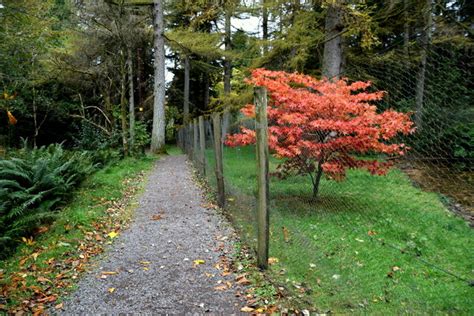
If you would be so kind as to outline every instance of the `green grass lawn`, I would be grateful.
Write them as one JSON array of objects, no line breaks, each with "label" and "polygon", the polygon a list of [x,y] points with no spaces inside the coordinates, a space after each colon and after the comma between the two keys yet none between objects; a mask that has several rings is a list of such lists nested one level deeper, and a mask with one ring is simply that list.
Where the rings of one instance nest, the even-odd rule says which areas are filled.
[{"label": "green grass lawn", "polygon": [[[474,287],[469,285],[474,269],[473,232],[464,221],[451,214],[442,204],[438,195],[421,191],[413,186],[407,176],[395,168],[386,176],[372,176],[367,172],[358,170],[350,171],[346,180],[342,182],[323,180],[320,189],[320,199],[316,202],[311,201],[311,187],[309,179],[304,177],[293,177],[283,180],[272,178],[270,186],[271,198],[271,233],[270,256],[277,258],[279,262],[271,266],[271,272],[278,283],[287,284],[293,295],[322,312],[330,311],[341,313],[433,313],[474,314]],[[225,148],[224,169],[228,190],[232,195],[229,210],[234,221],[241,229],[245,240],[253,244],[255,240],[255,171],[256,165],[253,147]],[[270,166],[273,171],[279,161],[272,159]],[[213,166],[212,152],[208,152],[209,165]],[[211,169],[208,177],[213,183],[213,174]]]},{"label": "green grass lawn", "polygon": [[44,227],[46,231],[34,237],[32,242],[21,245],[13,256],[0,262],[0,315],[2,311],[31,313],[40,312],[50,304],[56,305],[63,294],[70,291],[79,275],[82,271],[87,270],[87,264],[90,259],[103,251],[104,246],[111,243],[112,239],[108,234],[112,232],[120,232],[132,214],[131,209],[134,196],[143,186],[143,179],[139,177],[140,173],[151,168],[156,158],[151,157],[128,158],[115,163],[95,173],[77,190],[72,201],[58,213],[58,217],[52,225]]}]

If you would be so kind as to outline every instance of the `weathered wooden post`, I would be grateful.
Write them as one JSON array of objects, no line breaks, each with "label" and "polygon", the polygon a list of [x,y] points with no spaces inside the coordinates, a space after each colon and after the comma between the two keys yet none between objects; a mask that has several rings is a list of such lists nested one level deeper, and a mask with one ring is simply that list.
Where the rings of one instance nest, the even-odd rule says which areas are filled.
[{"label": "weathered wooden post", "polygon": [[221,127],[221,119],[219,113],[214,113],[212,117],[213,121],[214,146],[215,162],[215,171],[217,187],[217,201],[219,207],[224,208],[225,206],[225,192],[223,172],[223,159]]},{"label": "weathered wooden post", "polygon": [[193,150],[192,145],[193,147],[192,138],[193,130],[193,126],[192,122],[189,122],[188,125],[187,141],[188,145],[187,147],[188,147],[187,153],[190,158],[191,157]]},{"label": "weathered wooden post", "polygon": [[268,138],[267,105],[267,90],[263,87],[255,87],[254,92],[254,100],[256,108],[256,144],[258,193],[257,213],[258,233],[257,256],[258,266],[262,269],[267,269],[268,265],[269,245],[269,212],[268,208],[269,196],[269,161]]},{"label": "weathered wooden post", "polygon": [[198,129],[198,122],[197,118],[194,118],[193,123],[193,152],[192,157],[191,157],[194,162],[198,161],[198,136],[199,138]]},{"label": "weathered wooden post", "polygon": [[205,176],[206,172],[205,150],[205,133],[204,122],[204,118],[203,116],[199,116],[199,136],[200,146],[199,155],[199,159],[198,159],[201,165],[201,170],[202,176]]}]

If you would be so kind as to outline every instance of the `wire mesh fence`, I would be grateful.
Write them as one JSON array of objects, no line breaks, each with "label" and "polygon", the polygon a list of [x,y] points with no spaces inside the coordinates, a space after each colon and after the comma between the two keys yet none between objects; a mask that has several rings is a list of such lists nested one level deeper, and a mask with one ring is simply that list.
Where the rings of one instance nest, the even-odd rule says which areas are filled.
[{"label": "wire mesh fence", "polygon": [[[440,45],[431,48],[427,53],[423,86],[420,94],[420,74],[419,59],[408,60],[405,52],[391,51],[371,62],[372,67],[368,68],[357,62],[349,63],[345,75],[351,80],[372,81],[371,89],[386,91],[385,97],[376,103],[379,112],[391,108],[404,112],[414,112],[412,119],[417,128],[412,134],[395,138],[395,142],[404,142],[409,146],[406,155],[394,157],[375,153],[356,154],[348,147],[342,147],[343,154],[360,159],[370,158],[378,162],[389,161],[393,165],[386,175],[372,175],[366,170],[351,167],[344,178],[339,179],[323,174],[319,183],[318,198],[314,198],[309,177],[293,174],[286,175],[283,179],[270,178],[270,269],[277,283],[287,289],[292,297],[302,301],[322,312],[342,312],[473,313],[474,253],[472,249],[473,231],[469,226],[473,217],[473,158],[472,59],[466,58],[469,52],[456,53],[451,47]],[[221,128],[219,119],[202,117],[179,131],[178,140],[180,146],[194,162],[211,187],[218,191],[219,176],[216,172],[216,149],[222,149],[223,178],[225,190],[225,210],[240,233],[243,241],[253,249],[257,249],[257,166],[254,146],[233,147],[223,146],[224,136],[214,134]],[[237,113],[226,133],[239,133],[241,125],[255,131],[255,121]],[[277,172],[284,159],[271,157],[269,163],[271,173]],[[269,108],[276,105],[270,102]]]}]

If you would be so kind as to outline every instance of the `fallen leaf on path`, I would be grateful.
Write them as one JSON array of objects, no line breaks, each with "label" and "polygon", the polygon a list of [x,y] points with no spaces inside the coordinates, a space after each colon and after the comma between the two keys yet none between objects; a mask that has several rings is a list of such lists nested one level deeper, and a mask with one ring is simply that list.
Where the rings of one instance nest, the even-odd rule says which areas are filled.
[{"label": "fallen leaf on path", "polygon": [[115,290],[115,288],[108,288],[108,292],[111,293],[113,293]]},{"label": "fallen leaf on path", "polygon": [[152,262],[146,261],[141,261],[139,262],[143,265],[148,265]]},{"label": "fallen leaf on path", "polygon": [[102,274],[105,275],[115,275],[119,273],[115,271],[114,271],[103,271]]},{"label": "fallen leaf on path", "polygon": [[63,303],[58,303],[60,304],[55,305],[55,309],[63,309]]},{"label": "fallen leaf on path", "polygon": [[205,260],[199,259],[195,260],[193,262],[195,266],[198,265],[204,264],[205,262]]},{"label": "fallen leaf on path", "polygon": [[214,287],[215,290],[222,291],[227,290],[227,286],[223,285],[219,285],[221,286]]},{"label": "fallen leaf on path", "polygon": [[163,219],[163,216],[160,214],[156,214],[152,216],[152,220],[159,220]]},{"label": "fallen leaf on path", "polygon": [[119,234],[114,231],[113,231],[109,233],[108,232],[108,236],[112,239],[117,237],[118,235]]}]

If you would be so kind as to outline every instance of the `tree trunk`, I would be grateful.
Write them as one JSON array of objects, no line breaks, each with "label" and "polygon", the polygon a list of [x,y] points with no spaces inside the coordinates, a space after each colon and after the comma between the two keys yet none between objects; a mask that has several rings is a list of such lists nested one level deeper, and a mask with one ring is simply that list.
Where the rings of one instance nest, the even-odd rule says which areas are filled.
[{"label": "tree trunk", "polygon": [[[224,94],[226,98],[224,108],[222,131],[222,138],[225,139],[228,131],[230,120],[230,111],[227,97],[228,98],[230,94],[231,90],[231,83],[232,65],[230,59],[226,55],[224,63]],[[227,52],[231,50],[231,11],[228,4],[225,10],[225,51]]]},{"label": "tree trunk", "polygon": [[319,191],[319,187],[321,178],[323,173],[322,164],[323,163],[318,163],[318,167],[316,173],[313,183],[313,199],[317,199]]},{"label": "tree trunk", "polygon": [[338,79],[341,72],[342,57],[343,53],[342,44],[342,37],[339,33],[343,30],[341,9],[338,7],[343,4],[341,0],[338,3],[329,5],[326,16],[325,25],[325,40],[323,60],[323,71],[322,69],[323,76],[329,79]]},{"label": "tree trunk", "polygon": [[422,128],[423,118],[425,85],[426,73],[427,54],[431,40],[432,16],[431,7],[432,9],[432,0],[426,0],[425,5],[424,12],[425,10],[424,21],[424,29],[423,34],[421,38],[421,56],[420,69],[418,75],[416,87],[416,94],[415,98],[416,104],[416,109],[414,121],[415,121],[415,126],[419,132]]},{"label": "tree trunk", "polygon": [[138,48],[137,51],[137,85],[138,99],[138,103],[139,107],[143,107],[143,82],[145,81],[143,77],[143,66],[142,51],[144,51],[140,48]]},{"label": "tree trunk", "polygon": [[127,123],[126,100],[126,82],[127,74],[125,62],[125,57],[123,56],[124,52],[122,50],[121,63],[121,78],[120,101],[121,124],[122,141],[124,154],[127,157],[129,153],[128,142]]},{"label": "tree trunk", "polygon": [[184,69],[184,78],[183,107],[183,123],[185,124],[189,121],[190,117],[189,99],[190,87],[190,66],[189,57],[188,55],[184,55],[183,63]]},{"label": "tree trunk", "polygon": [[268,52],[267,39],[268,41],[268,15],[267,0],[262,0],[262,38],[264,42],[263,50],[265,54],[266,53]]},{"label": "tree trunk", "polygon": [[205,71],[204,74],[204,108],[206,111],[209,107],[210,97],[210,80],[208,71]]},{"label": "tree trunk", "polygon": [[127,57],[129,86],[129,128],[130,144],[130,148],[133,150],[135,142],[135,116],[134,83],[133,62],[133,58],[131,49],[129,48],[127,53]]},{"label": "tree trunk", "polygon": [[39,133],[38,128],[37,110],[36,103],[36,90],[34,86],[33,87],[33,98],[32,102],[33,110],[34,131],[33,140],[33,148],[36,149],[37,147],[37,137]]},{"label": "tree trunk", "polygon": [[404,15],[403,13],[404,19],[404,28],[403,45],[404,53],[406,60],[408,57],[408,48],[410,35],[409,28],[409,19],[408,4],[408,0],[404,0],[403,4],[404,6]]},{"label": "tree trunk", "polygon": [[164,30],[163,11],[163,5],[162,0],[154,0],[154,79],[154,95],[153,118],[153,122],[151,142],[151,151],[154,153],[159,153],[164,151],[165,141],[165,60],[164,39],[163,34]]}]

